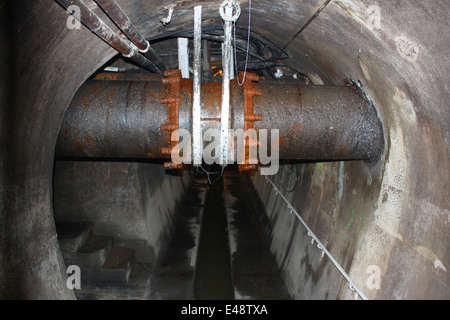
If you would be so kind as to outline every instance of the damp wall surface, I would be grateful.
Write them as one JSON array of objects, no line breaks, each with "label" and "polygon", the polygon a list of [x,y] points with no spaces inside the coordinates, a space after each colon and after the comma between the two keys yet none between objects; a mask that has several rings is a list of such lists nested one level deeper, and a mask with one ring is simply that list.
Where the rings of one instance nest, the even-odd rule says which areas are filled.
[{"label": "damp wall surface", "polygon": [[[365,291],[369,298],[382,299],[449,298],[449,250],[450,112],[448,106],[450,63],[448,59],[450,38],[448,23],[450,14],[448,1],[369,1],[344,0],[331,2],[288,48],[291,66],[304,71],[315,84],[342,84],[349,80],[356,82],[373,102],[383,123],[386,143],[383,156],[377,164],[351,163],[326,163],[319,169],[312,164],[305,165],[305,184],[289,196],[297,209],[363,290],[368,265],[379,265],[381,272],[381,290]],[[70,30],[66,27],[67,14],[55,2],[46,0],[27,1],[21,0],[0,4],[1,40],[0,62],[2,66],[0,89],[0,194],[0,298],[70,299],[75,297],[65,285],[66,274],[56,236],[52,199],[52,180],[55,144],[65,111],[76,91],[85,80],[116,54],[113,50],[86,29]],[[272,223],[272,251],[277,252],[291,290],[297,297],[308,298],[307,287],[313,297],[353,299],[342,283],[328,285],[319,270],[333,268],[308,246],[300,227],[282,220],[278,224]],[[298,1],[253,1],[252,28],[283,47],[324,2],[318,0]],[[147,38],[168,31],[192,26],[194,5],[203,4],[203,23],[219,24],[217,3],[212,1],[176,1],[172,23],[165,27],[158,21],[167,15],[167,1],[121,1],[120,5]],[[285,207],[260,177],[255,177],[254,184],[272,221],[281,214]],[[346,229],[355,209],[355,216],[363,215],[369,223],[360,227],[355,224]],[[376,5],[379,9],[380,25],[373,24],[370,7]],[[247,27],[247,1],[242,1],[243,13],[238,25]],[[299,242],[289,238],[287,230],[298,230]],[[281,250],[283,241],[291,246],[288,251]],[[303,292],[299,284],[308,283]],[[336,205],[332,215],[328,209]]]},{"label": "damp wall surface", "polygon": [[187,171],[175,172],[168,174],[166,169],[160,164],[128,162],[91,162],[57,161],[55,165],[54,182],[54,198],[55,221],[74,222],[90,222],[94,223],[93,233],[104,236],[113,236],[117,243],[140,243],[145,250],[141,248],[140,252],[145,252],[144,256],[140,257],[140,261],[157,262],[164,253],[171,239],[177,219],[175,209],[181,198],[190,186],[190,177]]},{"label": "damp wall surface", "polygon": [[[449,39],[448,24],[449,8],[446,2],[420,3],[413,1],[333,1],[293,44],[291,50],[305,59],[297,59],[298,63],[308,69],[312,63],[318,68],[306,74],[317,84],[340,83],[348,79],[358,82],[377,109],[384,126],[386,145],[385,152],[377,164],[356,162],[313,164],[303,165],[303,184],[286,196],[369,299],[437,299],[448,298],[449,284],[448,272],[450,259],[448,247],[449,239],[449,136],[448,79],[449,61],[442,55],[450,49],[443,43]],[[292,293],[298,298],[351,298],[353,294],[342,282],[337,286],[335,281],[328,282],[332,266],[321,259],[310,245],[301,226],[294,227],[286,206],[261,176],[252,180],[270,221],[270,245],[284,271]],[[380,267],[381,289],[371,290],[366,287],[371,265]],[[374,4],[380,11],[380,28],[371,27],[369,17]],[[282,32],[271,29],[272,37],[283,38]],[[290,17],[272,15],[273,22]]]},{"label": "damp wall surface", "polygon": [[[415,225],[412,230],[406,230],[407,236],[420,229],[422,238],[427,234],[438,242],[432,246],[443,252],[440,257],[428,247],[416,244],[421,238],[413,240],[405,239],[399,234],[389,232],[400,215],[401,208],[397,198],[389,200],[392,189],[383,189],[384,183],[380,179],[380,168],[370,167],[363,163],[340,162],[290,165],[287,170],[282,167],[276,176],[267,176],[255,175],[251,180],[249,189],[254,203],[258,210],[271,252],[275,255],[291,295],[297,299],[353,299],[355,292],[350,290],[348,282],[312,239],[307,230],[288,206],[291,205],[360,290],[369,299],[448,299],[448,289],[446,239],[447,235],[439,233],[432,235],[436,230],[445,229],[447,216],[430,206],[420,221],[408,221],[412,217],[402,217],[403,223]],[[275,185],[277,189],[265,179],[270,179]],[[408,203],[409,213],[414,212]],[[282,199],[282,194],[289,203]]]}]

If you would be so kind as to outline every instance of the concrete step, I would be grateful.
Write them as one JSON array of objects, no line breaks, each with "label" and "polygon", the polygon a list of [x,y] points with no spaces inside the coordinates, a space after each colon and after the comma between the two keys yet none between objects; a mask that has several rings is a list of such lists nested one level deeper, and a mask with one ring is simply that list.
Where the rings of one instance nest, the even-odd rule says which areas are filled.
[{"label": "concrete step", "polygon": [[134,265],[136,261],[135,256],[135,251],[130,248],[119,246],[114,246],[110,250],[102,267],[102,273],[105,275],[102,278],[107,281],[106,285],[114,287],[117,286],[127,286],[130,275]]},{"label": "concrete step", "polygon": [[61,221],[57,221],[56,225],[60,247],[63,252],[77,252],[78,250],[85,242],[92,233],[93,228],[94,224],[91,222],[77,222]]},{"label": "concrete step", "polygon": [[145,262],[136,262],[133,267],[132,271],[129,277],[129,285],[133,287],[150,287],[151,279],[153,268],[153,263]]},{"label": "concrete step", "polygon": [[65,261],[68,266],[70,264],[77,265],[81,268],[82,273],[88,269],[93,268],[99,269],[105,262],[109,252],[113,245],[114,238],[111,236],[103,236],[92,234],[87,238],[83,245],[79,248],[77,252],[62,252]]},{"label": "concrete step", "polygon": [[138,299],[145,298],[150,290],[150,282],[154,263],[150,261],[154,254],[145,252],[152,249],[140,240],[116,241],[113,236],[101,236],[93,233],[94,223],[90,222],[76,222],[58,221],[57,226],[58,235],[61,249],[66,265],[77,265],[81,272],[81,290],[76,289],[75,293],[78,299]]},{"label": "concrete step", "polygon": [[93,292],[92,290],[98,289],[102,290],[119,288],[123,290],[135,288],[142,288],[149,287],[153,265],[152,263],[137,262],[134,249],[121,246],[113,246],[109,251],[104,263],[101,267],[88,269],[84,276],[83,289],[89,289]]}]

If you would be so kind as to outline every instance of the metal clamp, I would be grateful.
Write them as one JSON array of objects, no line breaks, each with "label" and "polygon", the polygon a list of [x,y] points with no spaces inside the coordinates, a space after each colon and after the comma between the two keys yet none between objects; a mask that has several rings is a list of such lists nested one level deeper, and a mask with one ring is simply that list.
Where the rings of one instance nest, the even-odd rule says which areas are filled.
[{"label": "metal clamp", "polygon": [[[181,70],[175,69],[177,70],[164,71],[164,78],[162,78],[162,83],[169,86],[166,98],[161,99],[161,103],[168,104],[169,109],[168,116],[168,121],[159,128],[163,131],[168,131],[170,134],[170,146],[160,150],[163,155],[170,156],[174,147],[179,143],[176,141],[172,141],[171,137],[173,132],[179,128],[179,109],[181,101],[181,93],[180,86],[181,74]],[[177,169],[181,169],[183,165],[177,165],[172,162],[167,162],[163,164],[166,168]]]},{"label": "metal clamp", "polygon": [[[225,21],[234,22],[236,22],[240,16],[241,12],[241,9],[239,5],[235,1],[229,0],[225,0],[221,5],[219,9],[220,14],[221,18]],[[233,6],[236,10],[235,14],[231,16],[227,16],[225,12],[225,7],[227,6],[233,8]]]},{"label": "metal clamp", "polygon": [[[256,96],[262,96],[262,91],[256,88],[253,81],[259,81],[259,75],[252,73],[246,73],[242,71],[239,74],[239,80],[243,82],[244,102],[244,132],[250,129],[253,129],[253,123],[256,121],[260,121],[263,119],[263,115],[254,114],[253,105],[253,98]],[[253,170],[257,168],[256,164],[251,164],[249,159],[250,155],[250,146],[246,144],[244,158],[246,163],[239,165],[239,170],[243,171],[248,170]],[[257,140],[252,147],[259,147],[259,141]]]}]

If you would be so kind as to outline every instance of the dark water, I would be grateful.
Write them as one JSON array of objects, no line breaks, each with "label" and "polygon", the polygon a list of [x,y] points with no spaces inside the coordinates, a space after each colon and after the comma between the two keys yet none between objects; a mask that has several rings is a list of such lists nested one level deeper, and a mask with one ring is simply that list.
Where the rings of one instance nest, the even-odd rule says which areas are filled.
[{"label": "dark water", "polygon": [[199,245],[198,249],[194,285],[194,293],[195,299],[206,300],[229,300],[234,299],[234,291],[232,281],[231,261],[227,228],[227,219],[226,210],[222,194],[224,189],[222,177],[210,185],[206,195]]}]

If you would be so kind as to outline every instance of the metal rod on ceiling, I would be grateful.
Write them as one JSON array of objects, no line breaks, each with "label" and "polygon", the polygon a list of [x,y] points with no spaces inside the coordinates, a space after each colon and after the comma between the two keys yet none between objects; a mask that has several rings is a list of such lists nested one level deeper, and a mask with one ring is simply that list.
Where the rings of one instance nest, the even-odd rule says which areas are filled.
[{"label": "metal rod on ceiling", "polygon": [[99,17],[81,0],[55,0],[67,10],[70,6],[75,5],[81,10],[79,16],[73,16],[83,24],[92,32],[119,52],[125,57],[130,59],[140,66],[150,71],[157,73],[161,73],[161,70],[152,62],[147,58],[140,54],[139,49],[126,39],[123,39],[104,23],[104,21]]},{"label": "metal rod on ceiling", "polygon": [[143,37],[135,27],[129,18],[120,6],[115,0],[95,0],[108,16],[127,37],[136,45],[140,52],[152,62],[162,72],[166,70],[165,64],[151,47],[149,42]]},{"label": "metal rod on ceiling", "polygon": [[301,33],[309,26],[312,21],[316,19],[319,14],[323,11],[332,0],[326,0],[319,8],[307,21],[301,28],[300,30],[296,32],[292,38],[283,46],[282,50],[285,50]]}]

